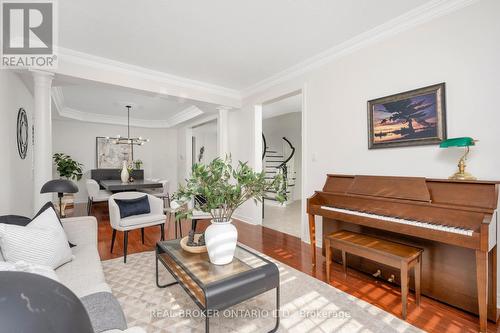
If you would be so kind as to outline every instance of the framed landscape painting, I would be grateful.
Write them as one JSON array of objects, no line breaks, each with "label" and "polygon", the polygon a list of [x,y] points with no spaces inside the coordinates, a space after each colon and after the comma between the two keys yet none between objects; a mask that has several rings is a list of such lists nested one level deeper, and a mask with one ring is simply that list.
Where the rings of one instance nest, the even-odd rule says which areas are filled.
[{"label": "framed landscape painting", "polygon": [[445,83],[442,83],[434,85],[368,101],[368,143],[369,149],[423,145],[438,144],[446,138],[446,124]]}]

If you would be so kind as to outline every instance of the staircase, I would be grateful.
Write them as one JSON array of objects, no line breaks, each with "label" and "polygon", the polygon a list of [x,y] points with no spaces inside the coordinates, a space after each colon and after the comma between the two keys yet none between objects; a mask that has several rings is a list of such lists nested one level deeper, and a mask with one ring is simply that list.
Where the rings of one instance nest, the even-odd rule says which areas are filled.
[{"label": "staircase", "polygon": [[265,172],[266,179],[273,179],[278,173],[282,173],[285,177],[287,186],[287,201],[281,204],[275,199],[276,192],[272,190],[266,192],[263,200],[265,204],[270,204],[286,206],[292,202],[293,195],[296,179],[296,173],[294,167],[294,160],[295,148],[287,138],[283,137],[283,145],[278,149],[272,147],[268,147],[264,134],[263,135],[263,152],[262,156],[263,160],[263,169]]}]

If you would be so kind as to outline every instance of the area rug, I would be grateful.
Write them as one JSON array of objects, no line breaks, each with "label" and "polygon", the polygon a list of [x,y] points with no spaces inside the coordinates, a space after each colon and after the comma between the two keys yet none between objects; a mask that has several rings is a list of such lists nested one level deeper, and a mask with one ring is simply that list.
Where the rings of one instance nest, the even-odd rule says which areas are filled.
[{"label": "area rug", "polygon": [[[344,332],[348,333],[363,332],[391,333],[396,332],[422,332],[419,329],[380,309],[275,260],[263,255],[278,265],[280,273],[281,294],[280,326],[278,332]],[[141,326],[149,333],[184,332],[205,332],[205,322],[201,312],[193,301],[178,284],[162,289],[157,288],[155,282],[155,263],[154,252],[144,252],[127,256],[127,264],[123,264],[123,258],[112,259],[103,262],[105,276],[115,295],[123,307],[129,326]],[[210,332],[239,332],[243,333],[266,332],[274,328],[275,291],[273,290],[221,312],[210,320]],[[160,282],[165,283],[175,279],[160,265]]]}]

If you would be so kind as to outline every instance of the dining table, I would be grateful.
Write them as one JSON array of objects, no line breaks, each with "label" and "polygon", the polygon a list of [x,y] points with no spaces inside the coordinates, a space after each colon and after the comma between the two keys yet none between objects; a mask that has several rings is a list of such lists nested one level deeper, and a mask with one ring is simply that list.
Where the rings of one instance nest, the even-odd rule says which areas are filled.
[{"label": "dining table", "polygon": [[153,181],[140,179],[136,179],[135,181],[123,183],[121,180],[100,180],[99,182],[102,187],[107,190],[111,192],[137,191],[138,190],[147,189],[162,188],[162,183]]}]

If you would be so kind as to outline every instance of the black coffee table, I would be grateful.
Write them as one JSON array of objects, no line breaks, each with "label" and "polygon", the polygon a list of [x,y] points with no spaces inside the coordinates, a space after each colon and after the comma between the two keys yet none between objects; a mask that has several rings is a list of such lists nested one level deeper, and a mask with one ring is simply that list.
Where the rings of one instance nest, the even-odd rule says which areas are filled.
[{"label": "black coffee table", "polygon": [[[209,333],[209,322],[210,316],[221,310],[225,309],[270,290],[276,289],[276,325],[270,332],[275,332],[279,326],[279,272],[277,266],[268,260],[238,245],[232,263],[222,266],[214,265],[210,263],[207,253],[199,254],[194,254],[184,251],[180,245],[180,239],[157,242],[156,248],[156,283],[159,288],[164,288],[178,283],[201,309],[205,317],[205,324],[206,332]],[[172,283],[161,285],[158,280],[158,265],[159,261],[172,275],[176,281]]]}]

